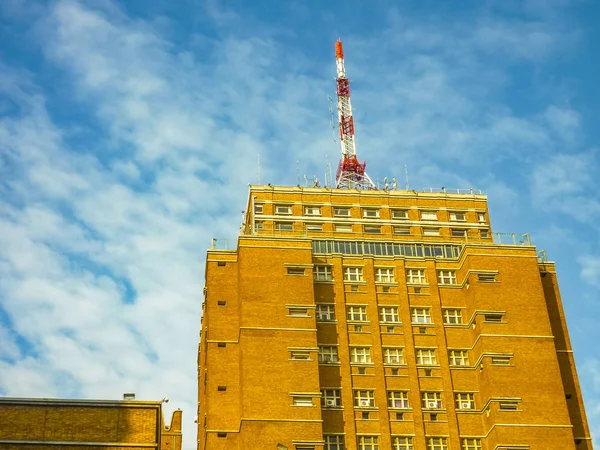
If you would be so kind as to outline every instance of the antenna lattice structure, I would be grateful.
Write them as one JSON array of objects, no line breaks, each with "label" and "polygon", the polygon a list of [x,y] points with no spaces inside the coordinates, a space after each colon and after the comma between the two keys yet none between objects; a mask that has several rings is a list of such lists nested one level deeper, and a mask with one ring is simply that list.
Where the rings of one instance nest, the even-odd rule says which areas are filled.
[{"label": "antenna lattice structure", "polygon": [[342,158],[339,164],[336,176],[336,188],[355,189],[376,189],[374,184],[365,171],[366,167],[366,162],[360,163],[357,158],[356,153],[354,133],[354,128],[350,98],[350,94],[349,81],[346,76],[342,43],[339,39],[336,44],[337,90],[337,102]]}]

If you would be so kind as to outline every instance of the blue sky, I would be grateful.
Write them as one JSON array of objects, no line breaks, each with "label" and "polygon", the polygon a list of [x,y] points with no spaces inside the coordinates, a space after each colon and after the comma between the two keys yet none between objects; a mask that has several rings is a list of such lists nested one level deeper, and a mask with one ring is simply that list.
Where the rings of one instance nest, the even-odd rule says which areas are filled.
[{"label": "blue sky", "polygon": [[291,2],[194,0],[76,1],[2,0],[0,8],[0,395],[117,398],[130,390],[147,399],[172,398],[169,407],[185,410],[185,448],[195,448],[196,357],[205,253],[212,237],[236,237],[249,183],[256,183],[256,160],[260,152],[262,183],[296,185],[298,174],[323,178],[327,158],[336,162],[340,149],[332,140],[327,96],[334,95],[334,40],[343,38],[355,116],[357,151],[373,180],[402,175],[407,164],[412,188],[442,187],[481,189],[488,194],[493,231],[530,233],[534,243],[555,261],[591,428],[600,440],[600,356],[597,349],[600,281],[600,164],[598,156],[600,102],[598,57],[600,4],[592,1],[545,0],[515,1],[313,1]]}]

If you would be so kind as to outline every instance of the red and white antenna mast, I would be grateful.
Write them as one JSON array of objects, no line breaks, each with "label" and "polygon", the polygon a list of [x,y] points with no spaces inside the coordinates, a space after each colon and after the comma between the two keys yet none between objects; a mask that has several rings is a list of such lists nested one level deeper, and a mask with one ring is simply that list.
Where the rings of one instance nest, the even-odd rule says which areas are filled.
[{"label": "red and white antenna mast", "polygon": [[350,98],[350,94],[349,81],[346,76],[342,43],[339,39],[336,43],[337,89],[337,104],[341,145],[342,158],[339,164],[336,176],[336,187],[349,189],[353,188],[360,189],[377,189],[365,171],[366,166],[366,162],[360,163],[357,158],[356,153],[354,133],[354,128]]}]

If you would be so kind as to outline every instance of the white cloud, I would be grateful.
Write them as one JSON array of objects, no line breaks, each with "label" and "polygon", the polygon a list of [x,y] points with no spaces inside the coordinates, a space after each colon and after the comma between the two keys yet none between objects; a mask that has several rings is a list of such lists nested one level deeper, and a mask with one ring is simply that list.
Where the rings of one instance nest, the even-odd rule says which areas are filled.
[{"label": "white cloud", "polygon": [[600,287],[600,257],[590,255],[586,255],[579,258],[578,261],[581,267],[580,274],[581,278],[587,283],[591,285],[596,287]]}]

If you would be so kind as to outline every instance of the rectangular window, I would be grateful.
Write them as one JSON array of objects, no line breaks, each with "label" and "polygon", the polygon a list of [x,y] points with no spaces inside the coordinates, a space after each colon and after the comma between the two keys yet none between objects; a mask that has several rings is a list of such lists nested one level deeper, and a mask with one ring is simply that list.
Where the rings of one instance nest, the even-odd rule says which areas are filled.
[{"label": "rectangular window", "polygon": [[462,450],[481,450],[481,440],[477,438],[465,438],[461,440],[462,446]]},{"label": "rectangular window", "polygon": [[292,213],[292,207],[289,205],[276,205],[275,207],[275,211],[276,215],[291,215]]},{"label": "rectangular window", "polygon": [[417,365],[436,365],[437,363],[435,349],[417,349],[417,355],[416,353],[417,361]]},{"label": "rectangular window", "polygon": [[318,346],[318,363],[333,363],[338,362],[338,351],[337,346]]},{"label": "rectangular window", "polygon": [[296,406],[303,406],[308,407],[313,406],[312,398],[310,397],[304,397],[294,396],[293,399],[293,405]]},{"label": "rectangular window", "polygon": [[351,363],[368,364],[372,363],[371,359],[370,348],[366,347],[351,347],[350,350]]},{"label": "rectangular window", "polygon": [[427,440],[427,450],[448,450],[447,439],[444,437],[428,437]]},{"label": "rectangular window", "polygon": [[364,233],[371,234],[380,234],[381,232],[381,227],[379,226],[364,225]]},{"label": "rectangular window", "polygon": [[409,409],[408,391],[388,391],[388,404],[389,408],[396,409]]},{"label": "rectangular window", "polygon": [[378,440],[378,436],[358,436],[358,450],[379,450]]},{"label": "rectangular window", "polygon": [[263,214],[263,204],[255,204],[254,207],[254,213],[258,215],[261,214]]},{"label": "rectangular window", "polygon": [[391,283],[395,282],[394,268],[376,268],[375,271],[375,282]]},{"label": "rectangular window", "polygon": [[333,304],[316,304],[316,320],[320,322],[335,321],[335,308]]},{"label": "rectangular window", "polygon": [[287,274],[290,275],[305,275],[305,268],[301,267],[287,267]]},{"label": "rectangular window", "polygon": [[275,225],[275,229],[281,231],[293,231],[293,223],[291,222],[276,222]]},{"label": "rectangular window", "polygon": [[423,228],[423,235],[426,236],[439,236],[439,228]]},{"label": "rectangular window", "polygon": [[402,365],[406,362],[404,362],[403,348],[391,348],[387,347],[383,349],[384,364],[398,365]]},{"label": "rectangular window", "polygon": [[374,394],[374,390],[355,390],[354,393],[354,406],[359,408],[364,407],[375,407]]},{"label": "rectangular window", "polygon": [[469,366],[468,352],[467,350],[449,350],[449,364],[452,366]]},{"label": "rectangular window", "polygon": [[318,282],[321,281],[332,281],[332,270],[330,266],[314,266],[313,271],[313,279]]},{"label": "rectangular window", "polygon": [[289,316],[298,317],[309,317],[308,310],[307,308],[299,307],[290,307],[288,308],[289,312]]},{"label": "rectangular window", "polygon": [[256,231],[263,230],[264,228],[264,222],[262,221],[255,221],[255,229]]},{"label": "rectangular window", "polygon": [[345,267],[344,270],[344,281],[363,281],[363,273],[362,268],[358,267]]},{"label": "rectangular window", "polygon": [[397,436],[393,437],[393,450],[412,450],[414,449],[413,444],[413,438],[409,436]]},{"label": "rectangular window", "polygon": [[493,365],[510,365],[510,357],[506,356],[493,356],[491,359],[492,366]]},{"label": "rectangular window", "polygon": [[450,212],[450,221],[457,221],[462,222],[466,221],[466,216],[465,212]]},{"label": "rectangular window", "polygon": [[483,238],[488,238],[489,236],[489,230],[485,229],[481,229],[483,230],[480,230],[480,237]]},{"label": "rectangular window", "polygon": [[335,408],[341,406],[341,389],[322,389],[321,392],[322,397],[321,398],[321,406],[324,408]]},{"label": "rectangular window", "polygon": [[350,208],[334,208],[334,217],[350,217]]},{"label": "rectangular window", "polygon": [[437,215],[437,211],[421,211],[421,220],[437,221],[438,220]]},{"label": "rectangular window", "polygon": [[308,223],[310,224],[306,224],[306,230],[309,231],[322,231],[323,225],[320,223]]},{"label": "rectangular window", "polygon": [[486,221],[485,213],[478,213],[478,222],[483,223],[487,222]]},{"label": "rectangular window", "polygon": [[379,316],[380,322],[385,322],[398,323],[400,322],[399,317],[398,307],[379,307]]},{"label": "rectangular window", "polygon": [[485,314],[484,317],[485,322],[501,323],[502,321],[503,316],[500,314]]},{"label": "rectangular window", "polygon": [[499,406],[500,410],[505,410],[514,411],[518,409],[518,402],[514,401],[500,401]]},{"label": "rectangular window", "polygon": [[474,393],[455,393],[455,401],[456,409],[463,410],[470,410],[475,409]]},{"label": "rectangular window", "polygon": [[324,441],[325,443],[324,450],[344,450],[344,435],[324,435]]},{"label": "rectangular window", "polygon": [[423,409],[441,409],[442,405],[441,392],[422,392],[421,396]]},{"label": "rectangular window", "polygon": [[463,229],[452,229],[451,231],[451,235],[454,237],[466,237],[467,235],[467,231]]},{"label": "rectangular window", "polygon": [[462,324],[462,311],[459,309],[446,309],[443,311],[444,323],[447,324]]},{"label": "rectangular window", "polygon": [[425,270],[423,269],[406,269],[406,275],[407,283],[410,284],[426,284]]},{"label": "rectangular window", "polygon": [[310,354],[308,351],[300,350],[292,350],[291,353],[291,359],[294,360],[310,360]]},{"label": "rectangular window", "polygon": [[335,224],[335,230],[336,232],[340,232],[351,233],[352,231],[352,225],[348,224]]},{"label": "rectangular window", "polygon": [[375,209],[363,209],[363,217],[366,218],[378,218],[379,216],[379,210]]},{"label": "rectangular window", "polygon": [[400,235],[409,235],[411,234],[410,227],[394,227],[394,233]]},{"label": "rectangular window", "polygon": [[432,323],[430,313],[430,309],[428,308],[411,308],[411,317],[412,323]]},{"label": "rectangular window", "polygon": [[321,216],[321,209],[320,207],[310,206],[306,206],[305,209],[305,215],[310,216]]},{"label": "rectangular window", "polygon": [[440,284],[449,285],[453,285],[457,284],[456,271],[452,270],[438,270],[438,283]]},{"label": "rectangular window", "polygon": [[492,282],[496,281],[496,274],[494,273],[482,273],[478,274],[478,281],[481,282]]},{"label": "rectangular window", "polygon": [[392,210],[392,219],[401,220],[407,220],[408,218],[408,210],[406,210],[394,209],[396,210]]},{"label": "rectangular window", "polygon": [[358,321],[363,322],[367,321],[367,317],[366,306],[347,306],[347,321]]}]

